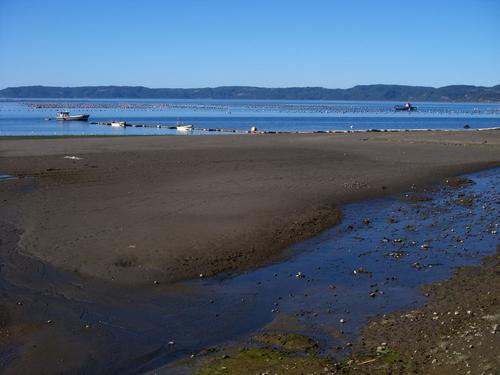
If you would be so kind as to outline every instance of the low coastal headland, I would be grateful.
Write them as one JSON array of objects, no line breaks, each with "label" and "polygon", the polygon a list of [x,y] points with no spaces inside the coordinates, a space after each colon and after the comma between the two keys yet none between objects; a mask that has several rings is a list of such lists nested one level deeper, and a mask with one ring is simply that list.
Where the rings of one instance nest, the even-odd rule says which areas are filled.
[{"label": "low coastal headland", "polygon": [[[3,331],[30,309],[28,301],[37,299],[25,290],[31,281],[25,272],[33,269],[42,281],[57,270],[78,276],[80,281],[65,286],[60,277],[44,284],[44,299],[53,292],[53,304],[67,306],[56,311],[68,321],[100,320],[90,314],[63,314],[69,307],[69,300],[90,300],[93,286],[104,284],[119,291],[176,288],[176,281],[210,276],[227,271],[242,271],[255,268],[286,256],[282,251],[291,244],[315,235],[341,221],[341,206],[350,202],[428,188],[452,176],[500,165],[500,131],[492,131],[322,134],[242,135],[199,137],[164,137],[13,139],[0,139],[1,173],[19,178],[1,182],[2,252],[9,259],[3,287],[11,294],[1,309]],[[56,316],[44,322],[26,323],[9,328],[9,338],[2,337],[4,345],[22,342],[36,342],[39,349],[24,347],[25,355],[42,363],[58,349],[71,370],[83,368],[89,357],[95,355],[92,345],[101,345],[108,337],[92,331],[92,324],[85,324],[68,337],[60,327],[49,353],[40,344],[45,342],[41,332],[62,324]],[[296,342],[310,349],[315,346],[306,338],[267,335],[259,339],[294,351]],[[117,304],[113,292],[100,297],[99,304]],[[368,355],[354,362],[363,366],[373,359]],[[47,368],[60,370],[57,360],[47,361]],[[188,288],[177,293],[195,295],[199,290]],[[261,353],[249,350],[250,357],[262,358]],[[176,343],[164,337],[168,347],[175,347]],[[265,358],[283,354],[264,353]],[[330,366],[321,362],[318,371]],[[380,344],[383,354],[391,353]],[[44,307],[39,310],[41,315],[50,308]],[[21,289],[12,292],[12,284]],[[14,257],[16,252],[25,258]]]}]

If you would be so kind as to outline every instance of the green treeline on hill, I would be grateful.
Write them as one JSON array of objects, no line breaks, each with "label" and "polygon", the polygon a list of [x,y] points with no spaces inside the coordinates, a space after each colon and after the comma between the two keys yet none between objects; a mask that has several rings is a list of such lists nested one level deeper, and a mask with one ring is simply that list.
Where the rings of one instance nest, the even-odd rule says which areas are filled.
[{"label": "green treeline on hill", "polygon": [[37,86],[11,87],[0,90],[0,98],[91,98],[102,99],[106,98],[155,99],[259,99],[314,100],[350,100],[395,101],[435,101],[458,102],[500,102],[500,85],[489,87],[462,85],[447,86],[438,88],[418,86],[392,85],[361,85],[346,89],[330,89],[319,87],[303,87],[269,88],[242,86],[230,86],[210,88],[150,88],[139,86],[103,86],[59,87]]}]

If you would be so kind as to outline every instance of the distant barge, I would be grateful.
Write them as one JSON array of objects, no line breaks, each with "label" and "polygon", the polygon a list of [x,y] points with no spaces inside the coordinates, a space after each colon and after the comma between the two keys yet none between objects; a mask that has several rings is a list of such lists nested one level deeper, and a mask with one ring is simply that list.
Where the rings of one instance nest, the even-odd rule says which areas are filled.
[{"label": "distant barge", "polygon": [[412,105],[412,104],[408,102],[403,105],[398,105],[394,106],[394,110],[397,111],[415,111],[417,108]]},{"label": "distant barge", "polygon": [[70,113],[65,111],[61,112],[57,112],[56,115],[56,120],[69,121],[88,121],[89,117],[89,115],[81,115],[83,114],[77,115],[70,115]]}]

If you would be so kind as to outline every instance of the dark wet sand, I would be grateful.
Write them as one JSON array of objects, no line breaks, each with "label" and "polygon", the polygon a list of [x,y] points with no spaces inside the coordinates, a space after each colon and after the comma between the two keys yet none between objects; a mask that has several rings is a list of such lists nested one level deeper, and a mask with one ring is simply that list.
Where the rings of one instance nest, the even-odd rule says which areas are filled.
[{"label": "dark wet sand", "polygon": [[[414,185],[420,188],[440,181],[445,177],[500,165],[500,131],[474,131],[470,132],[421,132],[295,135],[234,135],[224,136],[28,139],[0,139],[0,172],[9,174],[34,177],[5,182],[1,186],[1,217],[22,231],[20,246],[22,251],[58,267],[93,277],[128,284],[138,284],[170,281],[253,267],[276,258],[287,245],[313,235],[339,221],[340,215],[336,207],[346,202],[408,190]],[[80,160],[67,159],[63,156],[78,156]]]}]

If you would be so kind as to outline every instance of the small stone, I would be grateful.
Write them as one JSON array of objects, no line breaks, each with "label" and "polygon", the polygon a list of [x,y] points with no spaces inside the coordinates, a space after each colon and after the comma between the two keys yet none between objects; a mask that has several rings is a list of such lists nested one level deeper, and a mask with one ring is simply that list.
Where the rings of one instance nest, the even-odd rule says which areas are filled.
[{"label": "small stone", "polygon": [[199,278],[203,278],[206,276],[202,273],[200,273],[199,276]]},{"label": "small stone", "polygon": [[160,284],[159,281],[155,280],[154,281],[153,283],[156,285],[159,285]]},{"label": "small stone", "polygon": [[174,341],[170,341],[169,340],[168,345],[171,346],[175,345],[175,342]]},{"label": "small stone", "polygon": [[54,321],[50,319],[46,321],[49,325],[50,324],[54,323]]},{"label": "small stone", "polygon": [[343,324],[347,321],[346,320],[341,318],[339,321],[339,322]]}]

